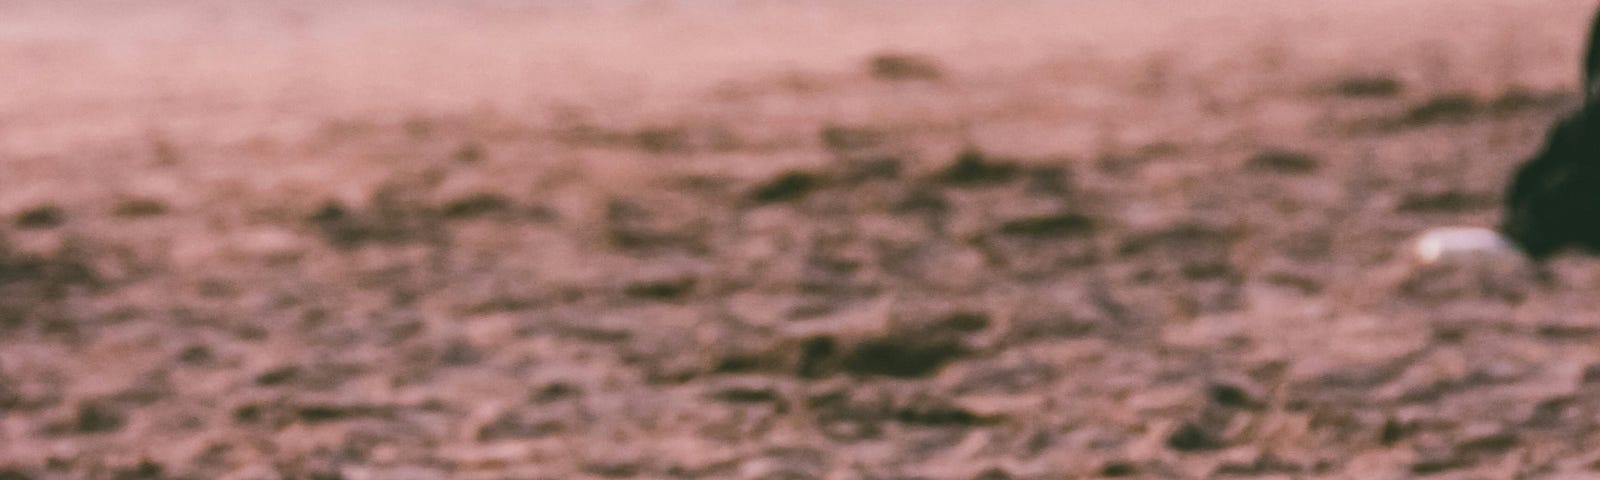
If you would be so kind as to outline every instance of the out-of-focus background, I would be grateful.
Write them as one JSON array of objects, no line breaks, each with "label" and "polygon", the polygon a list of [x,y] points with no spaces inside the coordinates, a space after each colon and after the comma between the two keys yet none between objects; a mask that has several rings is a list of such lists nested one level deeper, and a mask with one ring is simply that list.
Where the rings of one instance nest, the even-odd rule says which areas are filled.
[{"label": "out-of-focus background", "polygon": [[1576,257],[1555,260],[1548,284],[1500,271],[1410,262],[1404,242],[1431,226],[1494,224],[1507,173],[1539,145],[1546,125],[1577,104],[1577,64],[1595,2],[1494,0],[642,1],[326,1],[0,2],[0,479],[418,479],[715,478],[784,479],[1309,478],[1586,478],[1600,474],[1599,263]]}]

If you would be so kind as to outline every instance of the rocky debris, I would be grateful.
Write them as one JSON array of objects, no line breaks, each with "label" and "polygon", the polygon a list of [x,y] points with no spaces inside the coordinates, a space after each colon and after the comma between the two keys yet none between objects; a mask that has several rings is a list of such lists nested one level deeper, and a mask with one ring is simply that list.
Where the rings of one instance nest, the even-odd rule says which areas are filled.
[{"label": "rocky debris", "polygon": [[567,419],[551,415],[542,415],[534,412],[508,411],[495,418],[492,422],[478,429],[476,439],[481,442],[491,442],[518,439],[530,439],[547,438],[559,435],[569,428],[567,424],[577,419]]},{"label": "rocky debris", "polygon": [[493,192],[475,192],[445,201],[440,210],[440,214],[447,219],[457,219],[474,218],[511,211],[514,206],[513,200],[504,195]]},{"label": "rocky debris", "polygon": [[60,226],[66,222],[67,215],[64,209],[55,205],[41,205],[24,210],[16,215],[15,224],[18,228],[27,229],[46,229]]},{"label": "rocky debris", "polygon": [[1303,464],[1284,459],[1269,451],[1259,455],[1247,462],[1226,462],[1218,466],[1214,472],[1215,476],[1226,478],[1235,477],[1257,477],[1271,475],[1287,475],[1291,476],[1304,474],[1309,469]]},{"label": "rocky debris", "polygon": [[973,148],[969,148],[960,152],[950,164],[934,176],[935,180],[951,186],[968,187],[991,185],[1010,181],[1018,177],[1022,170],[1019,166],[1012,162],[993,158],[981,151]]},{"label": "rocky debris", "polygon": [[[1156,52],[1128,61],[1087,52],[957,78],[956,55],[883,52],[853,76],[806,68],[736,79],[657,105],[658,88],[619,90],[630,109],[577,97],[548,111],[410,112],[330,120],[306,140],[265,130],[236,140],[208,137],[203,122],[175,122],[197,138],[89,139],[59,158],[8,151],[0,204],[0,480],[59,478],[403,479],[410,478],[950,478],[955,479],[1503,476],[1588,478],[1596,456],[1573,446],[1597,443],[1600,326],[1592,325],[1593,262],[1579,255],[1551,259],[1551,277],[1485,270],[1463,263],[1406,264],[1405,239],[1435,225],[1492,223],[1498,178],[1576,94],[1500,85],[1501,95],[1419,93],[1408,76],[1333,72],[1314,86],[1210,85],[1206,66]],[[20,56],[24,63],[80,51],[52,47]],[[1292,48],[1268,55],[1276,70],[1300,62]],[[107,169],[84,182],[81,166]]]},{"label": "rocky debris", "polygon": [[790,171],[782,174],[770,180],[755,187],[749,194],[749,198],[755,203],[762,204],[792,201],[800,199],[818,188],[823,182],[818,176],[810,173],[794,171]]},{"label": "rocky debris", "polygon": [[605,213],[607,233],[611,244],[617,248],[638,255],[649,255],[674,252],[697,254],[706,251],[707,233],[702,217],[707,212],[693,212],[674,206],[616,197],[607,203]]},{"label": "rocky debris", "polygon": [[105,402],[87,402],[79,404],[73,423],[73,429],[78,432],[85,433],[106,433],[115,432],[122,429],[126,423],[126,415],[120,410]]},{"label": "rocky debris", "polygon": [[887,81],[911,81],[916,80],[925,81],[940,80],[945,74],[941,65],[932,57],[916,54],[900,52],[881,52],[868,59],[868,69],[870,74],[877,79]]},{"label": "rocky debris", "polygon": [[1138,465],[1132,462],[1117,460],[1105,462],[1098,472],[1100,476],[1110,478],[1134,477],[1140,473]]},{"label": "rocky debris", "polygon": [[157,217],[168,214],[172,208],[165,201],[153,198],[129,198],[118,203],[112,210],[112,215],[125,218],[146,218]]},{"label": "rocky debris", "polygon": [[1331,92],[1337,95],[1354,98],[1391,98],[1403,93],[1405,85],[1401,80],[1389,75],[1355,75],[1338,79],[1330,88]]},{"label": "rocky debris", "polygon": [[892,134],[882,129],[864,126],[828,125],[819,130],[819,137],[824,147],[834,152],[845,153],[871,149],[881,146],[888,142]]},{"label": "rocky debris", "polygon": [[1248,159],[1245,164],[1245,169],[1251,171],[1295,175],[1305,175],[1317,172],[1321,167],[1322,162],[1314,156],[1303,152],[1280,149],[1269,149],[1258,153]]},{"label": "rocky debris", "polygon": [[1259,399],[1259,395],[1252,393],[1245,388],[1234,384],[1217,382],[1210,385],[1207,389],[1208,398],[1216,405],[1229,408],[1250,409],[1260,409],[1265,407],[1263,401]]},{"label": "rocky debris", "polygon": [[1220,436],[1220,432],[1195,422],[1185,422],[1172,431],[1167,437],[1166,442],[1167,447],[1180,452],[1191,453],[1218,450],[1226,446]]}]

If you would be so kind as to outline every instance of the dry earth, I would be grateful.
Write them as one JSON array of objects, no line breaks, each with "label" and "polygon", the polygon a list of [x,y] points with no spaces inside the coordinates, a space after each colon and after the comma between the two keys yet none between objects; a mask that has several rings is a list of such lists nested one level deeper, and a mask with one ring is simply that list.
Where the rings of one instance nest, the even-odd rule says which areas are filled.
[{"label": "dry earth", "polygon": [[1492,224],[1507,171],[1539,143],[1544,125],[1575,104],[1576,58],[1595,2],[1574,0],[848,1],[514,1],[0,2],[0,479],[653,479],[1462,478],[1600,478],[1600,263],[1563,257],[1546,285],[1460,266],[1413,268],[1401,250],[1406,239],[1431,226]]}]

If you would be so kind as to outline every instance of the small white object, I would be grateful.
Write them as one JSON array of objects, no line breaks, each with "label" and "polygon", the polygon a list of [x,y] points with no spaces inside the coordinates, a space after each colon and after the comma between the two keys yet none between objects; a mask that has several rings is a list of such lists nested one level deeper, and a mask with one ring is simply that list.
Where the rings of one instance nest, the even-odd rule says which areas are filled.
[{"label": "small white object", "polygon": [[1426,264],[1434,263],[1447,259],[1489,255],[1495,256],[1516,254],[1518,252],[1509,241],[1494,230],[1474,227],[1447,227],[1430,229],[1418,237],[1413,244],[1413,253],[1417,261]]}]

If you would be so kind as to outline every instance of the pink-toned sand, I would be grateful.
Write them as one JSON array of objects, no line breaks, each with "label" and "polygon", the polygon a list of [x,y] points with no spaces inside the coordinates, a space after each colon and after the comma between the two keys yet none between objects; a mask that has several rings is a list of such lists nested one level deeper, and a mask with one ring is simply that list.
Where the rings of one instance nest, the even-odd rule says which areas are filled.
[{"label": "pink-toned sand", "polygon": [[1487,0],[649,1],[189,2],[0,1],[0,479],[665,479],[1452,478],[1590,478],[1600,475],[1600,261],[1575,256],[1555,260],[1551,284],[1467,265],[1414,266],[1404,242],[1431,226],[1494,224],[1506,174],[1541,141],[1545,125],[1576,104],[1577,60],[1596,2]]}]

